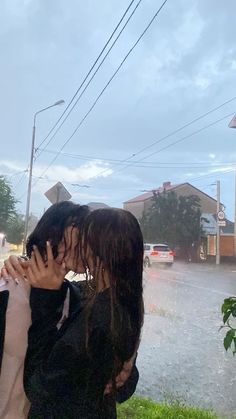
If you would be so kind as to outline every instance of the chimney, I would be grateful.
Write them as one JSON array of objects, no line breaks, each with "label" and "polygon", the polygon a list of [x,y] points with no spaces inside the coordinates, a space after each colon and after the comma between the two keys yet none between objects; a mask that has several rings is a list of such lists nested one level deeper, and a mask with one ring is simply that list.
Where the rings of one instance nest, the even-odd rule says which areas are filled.
[{"label": "chimney", "polygon": [[167,189],[171,186],[171,182],[169,181],[167,182],[163,182],[163,189]]}]

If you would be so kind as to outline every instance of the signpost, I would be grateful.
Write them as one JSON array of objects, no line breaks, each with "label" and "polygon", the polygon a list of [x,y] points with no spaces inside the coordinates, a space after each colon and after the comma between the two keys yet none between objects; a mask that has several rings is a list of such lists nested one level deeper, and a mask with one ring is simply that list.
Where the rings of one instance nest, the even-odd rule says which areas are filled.
[{"label": "signpost", "polygon": [[217,215],[218,215],[218,220],[224,220],[225,219],[225,215],[224,211],[220,210],[222,211],[219,211]]},{"label": "signpost", "polygon": [[221,211],[218,211],[217,216],[217,223],[219,227],[225,227],[226,225],[225,214],[223,210],[219,210]]},{"label": "signpost", "polygon": [[53,204],[58,203],[62,201],[66,201],[70,200],[72,196],[69,192],[60,181],[51,188],[47,191],[46,190],[45,195],[49,201]]},{"label": "signpost", "polygon": [[218,215],[221,211],[220,204],[220,181],[218,181],[216,182],[217,186],[217,219],[216,244],[216,265],[219,265],[220,263],[220,228],[218,222],[219,222]]},{"label": "signpost", "polygon": [[225,227],[226,225],[226,221],[224,220],[218,220],[218,226],[221,227]]}]

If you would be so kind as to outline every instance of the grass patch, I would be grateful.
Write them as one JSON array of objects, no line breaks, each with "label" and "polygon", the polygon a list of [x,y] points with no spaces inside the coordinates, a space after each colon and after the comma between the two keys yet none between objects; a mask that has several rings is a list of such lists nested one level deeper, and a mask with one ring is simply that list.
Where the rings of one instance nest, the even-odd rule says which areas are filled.
[{"label": "grass patch", "polygon": [[182,405],[178,403],[168,404],[155,403],[155,402],[149,399],[134,396],[126,402],[118,406],[118,419],[131,419],[129,418],[138,419],[216,419],[217,417],[215,414],[209,411],[193,407],[189,407]]}]

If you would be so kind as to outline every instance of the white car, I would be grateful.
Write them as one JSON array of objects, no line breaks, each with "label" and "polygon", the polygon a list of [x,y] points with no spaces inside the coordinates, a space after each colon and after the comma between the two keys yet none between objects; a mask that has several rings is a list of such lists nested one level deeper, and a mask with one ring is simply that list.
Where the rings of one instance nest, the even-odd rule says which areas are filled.
[{"label": "white car", "polygon": [[164,263],[170,266],[173,264],[174,260],[174,252],[171,250],[167,244],[153,244],[145,243],[144,246],[144,265],[145,267],[149,267],[154,263]]}]

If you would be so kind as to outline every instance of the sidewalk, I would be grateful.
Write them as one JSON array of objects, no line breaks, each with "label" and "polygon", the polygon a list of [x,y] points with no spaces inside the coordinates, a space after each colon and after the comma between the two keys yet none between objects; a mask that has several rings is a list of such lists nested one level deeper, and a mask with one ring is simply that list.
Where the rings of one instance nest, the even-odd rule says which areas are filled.
[{"label": "sidewalk", "polygon": [[173,265],[173,269],[171,268],[170,270],[181,269],[181,272],[192,272],[190,271],[197,272],[236,272],[236,263],[222,263],[219,265],[213,264],[215,263],[201,262],[197,263],[193,262],[185,262],[178,260],[176,260]]}]

